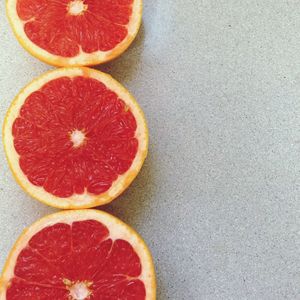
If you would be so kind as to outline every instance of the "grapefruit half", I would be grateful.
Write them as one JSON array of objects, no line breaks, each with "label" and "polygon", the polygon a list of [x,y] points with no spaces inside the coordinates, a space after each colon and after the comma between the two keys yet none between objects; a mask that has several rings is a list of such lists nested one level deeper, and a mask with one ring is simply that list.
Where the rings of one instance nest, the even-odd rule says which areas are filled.
[{"label": "grapefruit half", "polygon": [[3,128],[3,142],[10,167],[17,181],[25,191],[35,198],[51,206],[64,209],[89,208],[108,203],[125,190],[137,175],[147,155],[148,143],[148,132],[143,112],[131,94],[109,75],[92,69],[75,67],[58,69],[47,73],[34,80],[19,93],[13,102],[6,115]]},{"label": "grapefruit half", "polygon": [[73,66],[96,65],[110,60],[116,57],[125,51],[134,39],[140,27],[142,14],[142,0],[30,0],[7,0],[7,13],[10,23],[17,38],[23,47],[34,56],[47,63],[58,66]]},{"label": "grapefruit half", "polygon": [[8,258],[3,271],[0,283],[0,300],[91,300],[154,300],[156,296],[155,272],[150,252],[140,236],[129,227],[118,219],[106,213],[95,210],[63,211],[44,217],[24,231],[14,246]]}]

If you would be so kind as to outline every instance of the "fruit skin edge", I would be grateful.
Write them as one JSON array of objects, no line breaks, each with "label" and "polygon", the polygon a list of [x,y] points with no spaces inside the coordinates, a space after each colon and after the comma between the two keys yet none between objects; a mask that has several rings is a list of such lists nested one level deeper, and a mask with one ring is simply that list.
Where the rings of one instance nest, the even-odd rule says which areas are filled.
[{"label": "fruit skin edge", "polygon": [[50,221],[53,217],[65,214],[66,216],[70,212],[77,212],[83,214],[87,212],[93,212],[97,214],[101,214],[104,216],[110,217],[112,219],[118,224],[126,228],[132,235],[137,237],[139,242],[144,250],[144,252],[149,259],[150,265],[150,272],[153,276],[151,282],[151,289],[153,292],[153,297],[148,299],[146,296],[146,300],[152,300],[156,300],[157,287],[156,276],[155,268],[152,255],[147,245],[142,237],[130,226],[118,218],[106,212],[101,210],[91,209],[81,209],[79,210],[66,210],[47,215],[41,218],[25,228],[15,242],[8,255],[2,271],[0,275],[0,300],[6,300],[5,293],[6,289],[5,288],[7,283],[4,277],[4,273],[5,274],[9,268],[9,263],[18,247],[22,242],[23,239],[27,234],[31,228],[43,222],[48,220]]},{"label": "fruit skin edge", "polygon": [[[21,89],[12,102],[9,108],[6,113],[3,124],[2,131],[2,142],[4,146],[4,150],[9,167],[12,173],[15,180],[28,195],[42,203],[55,208],[62,209],[80,209],[93,208],[93,207],[105,205],[111,202],[121,195],[130,185],[138,175],[141,169],[148,154],[149,140],[149,132],[147,124],[144,113],[135,99],[130,92],[110,75],[106,73],[93,69],[86,67],[72,67],[68,68],[61,68],[48,71],[39,76],[34,78],[31,82]],[[8,150],[6,145],[5,138],[6,137],[5,130],[7,123],[8,118],[13,108],[16,104],[18,100],[20,94],[22,94],[26,89],[37,81],[42,77],[47,77],[49,74],[54,73],[58,70],[64,71],[67,70],[78,69],[83,70],[83,73],[88,74],[91,72],[99,73],[103,76],[112,81],[117,86],[124,91],[129,95],[131,100],[138,109],[143,119],[145,130],[145,150],[142,155],[141,159],[138,166],[135,170],[127,170],[125,174],[130,171],[127,176],[124,184],[120,190],[113,196],[111,196],[106,192],[97,196],[93,201],[86,204],[76,205],[71,203],[67,204],[60,204],[56,201],[51,200],[37,197],[36,195],[25,187],[14,168],[13,168],[11,160],[9,158]],[[30,181],[27,179],[28,183]]]},{"label": "fruit skin edge", "polygon": [[[12,18],[9,13],[9,0],[6,0],[6,15],[13,32],[16,38],[23,48],[30,54],[34,57],[43,62],[49,65],[57,67],[70,67],[93,66],[103,64],[111,61],[115,59],[125,52],[134,41],[138,33],[141,26],[142,21],[143,7],[143,0],[135,0],[140,1],[140,5],[138,13],[138,18],[136,26],[136,30],[132,34],[128,34],[126,38],[120,43],[116,47],[109,51],[110,53],[105,59],[99,60],[99,58],[90,59],[84,63],[70,63],[65,61],[70,59],[66,58],[56,55],[50,53],[35,44],[26,36],[25,31],[24,33],[25,39],[18,33],[15,25]],[[40,50],[38,51],[34,51],[32,45]],[[70,58],[73,59],[76,57],[80,56],[80,52],[77,56]],[[105,51],[98,51],[96,52],[105,53]]]}]

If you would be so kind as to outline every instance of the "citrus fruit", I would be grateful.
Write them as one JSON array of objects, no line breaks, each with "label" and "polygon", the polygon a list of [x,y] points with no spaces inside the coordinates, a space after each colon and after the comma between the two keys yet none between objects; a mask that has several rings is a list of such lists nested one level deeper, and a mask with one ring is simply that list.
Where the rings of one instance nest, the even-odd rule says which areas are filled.
[{"label": "citrus fruit", "polygon": [[127,90],[107,74],[92,69],[76,67],[58,69],[47,73],[36,79],[23,89],[14,100],[5,117],[3,131],[3,142],[10,167],[18,183],[33,197],[51,206],[68,209],[95,207],[110,202],[126,189],[138,173],[147,154],[148,144],[148,132],[143,113],[137,103]]},{"label": "citrus fruit", "polygon": [[37,58],[47,63],[58,66],[73,66],[94,65],[108,61],[116,57],[125,51],[134,39],[140,26],[142,14],[142,0],[7,0],[7,14],[15,35],[24,48]]},{"label": "citrus fruit", "polygon": [[0,300],[127,300],[154,300],[156,296],[155,274],[151,255],[141,237],[128,226],[116,218],[104,212],[93,210],[74,210],[61,212],[47,216],[40,220],[24,231],[13,248],[7,260],[1,277]]}]

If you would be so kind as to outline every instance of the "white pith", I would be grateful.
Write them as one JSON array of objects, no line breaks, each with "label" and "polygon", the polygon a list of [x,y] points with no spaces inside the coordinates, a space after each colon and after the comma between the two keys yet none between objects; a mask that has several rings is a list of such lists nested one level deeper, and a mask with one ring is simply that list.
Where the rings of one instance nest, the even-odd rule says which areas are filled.
[{"label": "white pith", "polygon": [[80,0],[76,0],[69,2],[67,9],[69,14],[74,16],[81,15],[87,10],[88,7],[85,3],[84,5],[84,1]]},{"label": "white pith", "polygon": [[[25,87],[12,104],[7,114],[3,130],[3,138],[5,150],[12,171],[16,179],[23,189],[33,197],[49,205],[64,209],[88,208],[108,203],[117,197],[132,181],[139,171],[147,154],[148,142],[147,126],[141,109],[127,90],[110,76],[106,74],[93,69],[83,68],[61,68],[47,73],[41,76]],[[47,82],[56,78],[66,76],[70,77],[81,76],[86,76],[86,72],[90,78],[97,79],[107,86],[106,87],[118,94],[120,99],[122,99],[129,108],[135,117],[137,125],[135,136],[139,143],[139,148],[130,168],[124,174],[120,175],[113,183],[111,187],[106,193],[98,195],[91,194],[86,191],[82,194],[74,194],[67,198],[63,198],[57,197],[45,191],[43,187],[36,186],[31,183],[21,169],[19,163],[19,155],[16,151],[14,145],[14,139],[12,133],[12,128],[14,121],[19,115],[20,110],[26,99],[31,93],[39,89]]]},{"label": "white pith", "polygon": [[70,292],[71,299],[74,300],[84,300],[88,298],[91,294],[91,292],[88,287],[86,283],[82,282],[76,282],[68,288]]},{"label": "white pith", "polygon": [[86,138],[84,132],[80,131],[82,130],[80,130],[75,129],[77,130],[72,131],[70,135],[71,142],[73,143],[73,147],[77,148],[84,144]]},{"label": "white pith", "polygon": [[58,66],[86,66],[99,64],[110,60],[116,57],[126,50],[135,38],[140,27],[142,14],[142,0],[134,0],[132,7],[132,14],[129,23],[125,26],[128,30],[128,34],[126,38],[113,49],[108,51],[98,51],[91,53],[86,53],[80,48],[78,55],[70,58],[58,56],[50,53],[32,42],[27,36],[24,30],[24,24],[26,23],[19,18],[16,7],[17,0],[7,0],[7,4],[6,7],[8,16],[14,32],[24,48],[34,55],[35,55],[40,59],[50,64]]},{"label": "white pith", "polygon": [[14,277],[14,270],[17,258],[22,250],[25,248],[32,236],[44,228],[59,223],[71,224],[76,221],[93,220],[97,220],[106,226],[109,230],[110,234],[108,238],[111,238],[112,240],[121,239],[128,241],[132,246],[140,259],[142,267],[142,274],[137,278],[144,282],[146,290],[146,300],[156,300],[156,287],[155,272],[152,257],[146,245],[142,239],[134,230],[117,218],[105,212],[89,209],[91,210],[64,211],[47,216],[38,221],[25,230],[16,243],[10,254],[7,262],[4,268],[0,282],[0,300],[6,300],[6,290],[8,287],[10,279]]}]

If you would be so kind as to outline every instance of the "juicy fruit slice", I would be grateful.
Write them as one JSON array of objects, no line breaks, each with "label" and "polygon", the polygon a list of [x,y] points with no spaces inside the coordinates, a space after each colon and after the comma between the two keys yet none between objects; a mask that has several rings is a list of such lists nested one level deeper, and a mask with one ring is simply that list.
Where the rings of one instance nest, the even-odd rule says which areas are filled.
[{"label": "juicy fruit slice", "polygon": [[69,197],[74,193],[83,194],[86,188],[88,193],[99,194],[106,192],[111,186],[113,181],[120,175],[126,172],[130,167],[138,149],[138,142],[135,136],[136,126],[136,121],[130,110],[127,110],[125,103],[109,90],[99,81],[81,76],[72,78],[62,77],[48,82],[39,90],[31,94],[25,101],[20,111],[19,117],[15,119],[12,130],[15,148],[20,157],[20,167],[32,184],[39,186],[43,186],[46,191],[58,197]]},{"label": "juicy fruit slice", "polygon": [[70,66],[93,65],[105,62],[112,59],[125,51],[135,37],[140,26],[142,13],[142,0],[36,0],[7,0],[7,13],[11,24],[16,36],[22,45],[31,53],[38,58],[52,65],[65,66]]},{"label": "juicy fruit slice", "polygon": [[147,154],[148,142],[148,135],[145,120],[142,112],[138,105],[128,91],[109,76],[101,72],[85,68],[72,68],[68,69],[59,69],[45,74],[28,85],[16,98],[8,111],[4,124],[4,144],[10,166],[17,180],[24,189],[35,198],[49,205],[61,208],[81,208],[92,207],[110,202],[122,192],[132,181],[138,173]]},{"label": "juicy fruit slice", "polygon": [[104,212],[93,210],[60,212],[43,218],[24,231],[11,252],[4,269],[1,280],[0,293],[0,300],[31,300],[35,299],[50,300],[123,300],[154,300],[156,296],[155,285],[155,274],[152,259],[148,249],[142,240],[133,230],[116,218]]}]

